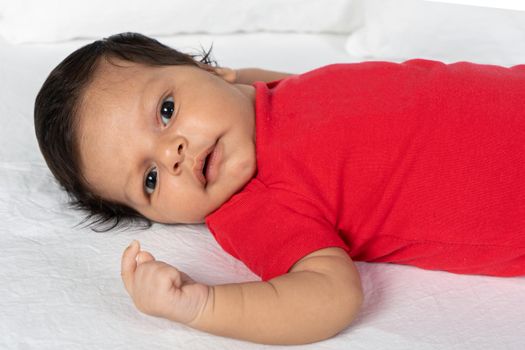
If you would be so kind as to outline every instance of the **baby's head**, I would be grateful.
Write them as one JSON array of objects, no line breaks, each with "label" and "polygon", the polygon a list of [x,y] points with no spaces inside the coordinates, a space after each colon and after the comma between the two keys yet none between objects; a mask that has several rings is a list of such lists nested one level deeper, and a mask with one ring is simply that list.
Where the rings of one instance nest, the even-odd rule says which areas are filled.
[{"label": "baby's head", "polygon": [[91,219],[100,224],[112,223],[111,227],[130,220],[143,219],[166,223],[202,223],[205,217],[220,206],[251,179],[256,172],[255,147],[254,87],[247,85],[236,84],[230,70],[211,67],[207,53],[200,62],[190,55],[179,52],[143,35],[132,33],[123,33],[86,45],[71,54],[52,71],[40,90],[35,103],[35,129],[40,148],[51,171],[70,196],[74,207],[87,210]]}]

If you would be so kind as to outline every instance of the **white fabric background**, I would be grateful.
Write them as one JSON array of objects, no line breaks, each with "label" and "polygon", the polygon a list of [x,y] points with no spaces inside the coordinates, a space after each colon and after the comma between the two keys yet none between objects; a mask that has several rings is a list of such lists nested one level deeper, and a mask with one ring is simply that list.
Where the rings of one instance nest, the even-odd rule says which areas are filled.
[{"label": "white fabric background", "polygon": [[490,64],[512,65],[525,63],[525,11],[516,11],[475,6],[470,6],[418,0],[362,0],[364,17],[361,21],[365,24],[350,35],[346,44],[349,54],[369,58],[379,57],[397,60],[408,57],[428,58],[451,62],[464,60]]},{"label": "white fabric background", "polygon": [[100,38],[117,32],[134,31],[149,35],[171,35],[183,33],[224,33],[266,31],[279,32],[308,32],[349,33],[357,24],[352,16],[356,0],[266,0],[157,0],[153,1],[133,0],[67,0],[0,0],[0,35],[12,43],[43,42],[53,42],[79,38]]}]

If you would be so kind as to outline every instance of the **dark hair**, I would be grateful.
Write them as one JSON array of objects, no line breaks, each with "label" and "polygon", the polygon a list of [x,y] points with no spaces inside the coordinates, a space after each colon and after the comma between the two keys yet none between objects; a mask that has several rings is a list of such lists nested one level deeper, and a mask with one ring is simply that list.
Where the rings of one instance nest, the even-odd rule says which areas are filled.
[{"label": "dark hair", "polygon": [[[36,98],[34,112],[35,131],[39,146],[45,160],[52,173],[69,196],[71,207],[88,211],[87,217],[81,222],[96,226],[95,231],[108,231],[122,224],[133,222],[143,223],[143,227],[150,227],[152,222],[133,209],[125,205],[104,199],[92,191],[80,171],[78,142],[77,137],[78,112],[84,91],[93,78],[99,61],[103,58],[107,59],[116,58],[151,66],[174,65],[190,65],[204,67],[210,67],[217,64],[210,58],[211,48],[198,55],[192,55],[180,52],[146,36],[136,33],[121,33],[94,42],[78,49],[65,58],[49,75],[40,90]],[[198,62],[194,57],[202,57]]]}]

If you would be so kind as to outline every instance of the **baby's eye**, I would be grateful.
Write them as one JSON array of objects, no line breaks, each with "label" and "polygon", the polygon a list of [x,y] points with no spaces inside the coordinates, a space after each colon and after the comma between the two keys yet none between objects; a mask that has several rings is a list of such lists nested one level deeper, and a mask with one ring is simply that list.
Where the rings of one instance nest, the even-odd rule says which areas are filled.
[{"label": "baby's eye", "polygon": [[146,193],[151,194],[154,192],[156,186],[157,178],[157,170],[156,168],[152,168],[147,174],[144,183],[144,188],[146,192]]},{"label": "baby's eye", "polygon": [[169,96],[162,101],[162,104],[160,109],[160,113],[161,119],[163,124],[166,125],[168,124],[171,118],[174,111],[174,102],[173,97]]}]

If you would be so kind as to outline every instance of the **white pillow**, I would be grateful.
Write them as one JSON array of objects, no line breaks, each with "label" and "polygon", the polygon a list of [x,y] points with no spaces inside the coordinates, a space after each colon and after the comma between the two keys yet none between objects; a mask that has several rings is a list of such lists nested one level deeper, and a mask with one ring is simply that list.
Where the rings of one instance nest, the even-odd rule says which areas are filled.
[{"label": "white pillow", "polygon": [[356,0],[266,0],[160,0],[154,1],[132,0],[72,0],[68,1],[52,0],[0,0],[0,35],[12,43],[62,41],[77,38],[98,38],[125,31],[133,31],[154,36],[171,35],[179,33],[223,33],[265,31],[276,31],[348,33],[356,26],[351,19],[352,7]]},{"label": "white pillow", "polygon": [[507,9],[520,10],[525,10],[525,3],[521,0],[426,0],[431,1],[451,3],[479,6],[499,8]]},{"label": "white pillow", "polygon": [[364,26],[349,36],[346,45],[347,52],[351,55],[361,56],[372,59],[381,58],[400,60],[411,58],[427,58],[451,62],[464,60],[482,63],[509,65],[525,63],[525,12],[416,0],[364,0]]}]

